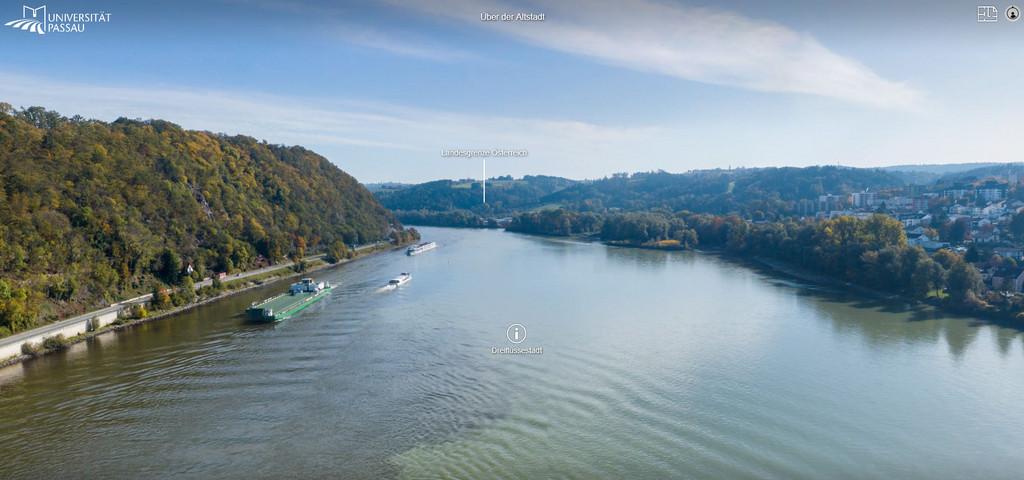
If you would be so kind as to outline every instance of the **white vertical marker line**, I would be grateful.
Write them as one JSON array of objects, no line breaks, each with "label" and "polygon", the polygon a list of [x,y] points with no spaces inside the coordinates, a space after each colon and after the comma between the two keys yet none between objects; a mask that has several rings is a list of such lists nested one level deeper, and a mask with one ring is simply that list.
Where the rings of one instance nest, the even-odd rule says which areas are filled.
[{"label": "white vertical marker line", "polygon": [[483,168],[482,195],[483,199],[483,203],[486,204],[486,158],[482,159]]}]

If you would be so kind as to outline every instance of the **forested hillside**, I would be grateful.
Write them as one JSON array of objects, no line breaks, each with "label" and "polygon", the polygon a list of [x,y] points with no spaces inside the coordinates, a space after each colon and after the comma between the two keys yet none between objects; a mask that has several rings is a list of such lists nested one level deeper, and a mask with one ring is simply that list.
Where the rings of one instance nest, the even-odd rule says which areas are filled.
[{"label": "forested hillside", "polygon": [[155,285],[174,284],[182,278],[182,270],[191,264],[199,275],[241,269],[321,250],[340,241],[354,245],[385,238],[398,225],[391,214],[353,178],[321,156],[302,148],[271,145],[246,136],[228,136],[185,130],[170,122],[120,119],[112,123],[61,116],[38,107],[18,111],[0,103],[0,335],[27,328],[40,316],[48,318],[84,310],[135,293],[149,292]]},{"label": "forested hillside", "polygon": [[824,166],[801,168],[790,167],[728,170],[709,170],[678,174],[662,172],[623,174],[592,182],[578,184],[543,198],[541,202],[581,211],[602,211],[611,208],[636,211],[653,209],[682,210],[720,214],[735,213],[754,218],[775,218],[794,213],[800,200],[816,200],[819,195],[848,193],[865,189],[875,189],[902,185],[905,181],[896,174],[879,170]]},{"label": "forested hillside", "polygon": [[968,171],[989,167],[997,166],[997,163],[961,163],[957,164],[912,164],[881,167],[880,170],[900,175],[907,183],[923,185],[935,182],[943,177],[955,176]]},{"label": "forested hillside", "polygon": [[382,204],[393,210],[422,210],[435,211],[468,210],[480,213],[503,212],[534,205],[543,197],[575,184],[575,182],[564,178],[547,176],[526,176],[520,179],[509,177],[501,177],[489,179],[487,185],[487,204],[482,204],[482,186],[478,181],[466,180],[439,180],[411,186],[397,190],[377,192]]},{"label": "forested hillside", "polygon": [[704,170],[675,174],[661,171],[623,174],[591,181],[575,181],[559,177],[526,176],[521,179],[502,177],[488,180],[487,203],[482,204],[482,189],[479,182],[470,180],[440,180],[401,188],[381,189],[375,193],[383,204],[394,211],[400,220],[412,224],[464,227],[485,227],[494,224],[487,219],[547,207],[558,207],[575,211],[601,213],[613,211],[685,210],[695,212],[719,214],[736,214],[757,220],[784,218],[799,212],[801,201],[815,202],[820,195],[850,193],[867,189],[874,190],[903,186],[911,180],[905,172],[831,166],[814,166],[802,168],[791,167],[724,170]]},{"label": "forested hillside", "polygon": [[525,176],[519,180],[507,176],[487,179],[487,204],[483,203],[483,188],[480,182],[471,180],[439,180],[398,189],[382,190],[375,192],[383,205],[395,211],[396,216],[404,222],[422,225],[469,227],[483,227],[488,225],[487,218],[508,215],[512,212],[536,207],[544,197],[577,183],[566,178],[547,176]]}]

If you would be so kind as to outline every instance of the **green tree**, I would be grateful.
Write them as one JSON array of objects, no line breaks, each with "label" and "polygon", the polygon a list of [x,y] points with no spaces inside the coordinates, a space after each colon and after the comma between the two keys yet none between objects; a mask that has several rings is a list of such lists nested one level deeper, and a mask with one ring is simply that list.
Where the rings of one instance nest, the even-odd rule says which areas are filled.
[{"label": "green tree", "polygon": [[975,263],[981,260],[981,256],[977,248],[973,243],[968,248],[965,254],[964,259],[968,262]]},{"label": "green tree", "polygon": [[952,223],[949,228],[947,240],[952,243],[963,243],[966,239],[969,229],[968,219],[964,218],[960,218]]},{"label": "green tree", "polygon": [[169,248],[165,248],[161,253],[159,257],[159,263],[158,270],[160,278],[169,284],[173,285],[178,284],[183,272],[183,264],[180,256],[174,251]]},{"label": "green tree", "polygon": [[1020,240],[1024,240],[1024,213],[1017,213],[1013,215],[1010,224],[1010,231],[1014,238]]},{"label": "green tree", "polygon": [[344,259],[349,258],[350,254],[348,247],[342,240],[336,240],[329,245],[327,254],[325,260],[330,263],[336,263]]},{"label": "green tree", "polygon": [[898,220],[887,215],[874,214],[863,224],[865,233],[868,235],[868,243],[867,248],[872,249],[879,249],[891,246],[896,246],[901,247],[906,246],[906,237],[904,231],[903,224]]},{"label": "green tree", "polygon": [[224,287],[222,280],[216,275],[214,275],[211,281],[211,286],[214,293],[218,293],[222,291]]},{"label": "green tree", "polygon": [[33,327],[38,313],[38,305],[41,295],[25,288],[15,287],[5,280],[0,279],[0,327],[6,328],[10,332],[19,332]]},{"label": "green tree", "polygon": [[960,256],[948,249],[941,249],[934,254],[933,259],[939,263],[942,267],[948,270],[957,262],[960,261]]},{"label": "green tree", "polygon": [[958,305],[966,305],[975,299],[982,288],[982,282],[980,274],[974,266],[964,261],[957,261],[950,269],[948,275],[947,284],[951,301]]},{"label": "green tree", "polygon": [[190,277],[186,276],[182,280],[180,286],[175,291],[172,297],[174,305],[179,306],[190,304],[196,300],[196,293],[194,283]]},{"label": "green tree", "polygon": [[911,276],[910,285],[910,291],[915,298],[926,298],[930,293],[945,284],[945,277],[946,273],[942,266],[937,262],[929,258],[925,258],[918,260]]},{"label": "green tree", "polygon": [[155,286],[152,291],[151,305],[154,310],[159,310],[167,308],[172,305],[172,300],[166,288],[161,286]]}]

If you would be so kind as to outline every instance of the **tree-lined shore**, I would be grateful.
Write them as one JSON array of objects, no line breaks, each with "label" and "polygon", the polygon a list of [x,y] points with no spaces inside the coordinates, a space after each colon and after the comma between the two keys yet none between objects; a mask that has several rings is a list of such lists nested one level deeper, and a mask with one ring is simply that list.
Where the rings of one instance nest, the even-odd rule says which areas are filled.
[{"label": "tree-lined shore", "polygon": [[617,245],[648,247],[717,249],[737,256],[781,260],[806,270],[882,292],[898,294],[958,311],[1016,319],[1024,309],[1024,303],[1018,298],[985,290],[978,269],[959,254],[948,249],[942,249],[930,254],[920,247],[909,245],[902,222],[881,213],[864,219],[846,216],[822,220],[789,219],[776,222],[753,222],[734,215],[725,216],[708,214],[651,212],[604,214],[557,209],[517,214],[508,227],[509,231],[534,234],[589,237]]}]

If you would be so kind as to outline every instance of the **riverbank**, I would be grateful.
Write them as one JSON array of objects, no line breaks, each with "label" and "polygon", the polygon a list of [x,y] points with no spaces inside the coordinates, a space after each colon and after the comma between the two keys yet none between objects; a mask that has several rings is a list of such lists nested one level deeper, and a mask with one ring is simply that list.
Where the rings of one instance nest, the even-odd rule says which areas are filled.
[{"label": "riverbank", "polygon": [[[226,279],[225,286],[244,282],[238,286],[188,304],[147,314],[140,318],[132,318],[121,316],[123,312],[131,310],[132,306],[145,304],[127,301],[93,312],[75,318],[92,316],[86,322],[91,322],[100,316],[113,316],[113,320],[96,327],[77,325],[82,332],[75,335],[66,337],[61,333],[54,333],[50,336],[43,337],[47,332],[34,335],[32,330],[25,332],[18,336],[29,334],[33,340],[18,341],[20,353],[0,360],[0,368],[20,363],[50,353],[61,351],[75,344],[103,334],[121,331],[135,326],[181,313],[264,285],[311,274],[318,271],[328,270],[378,253],[400,249],[406,246],[408,243],[397,245],[388,243],[378,244],[359,250],[352,258],[340,260],[336,263],[319,263],[301,272],[294,271],[291,265],[283,265],[279,268],[261,272],[251,278]],[[44,329],[50,326],[45,326],[38,329]],[[25,344],[30,345],[26,350]]]},{"label": "riverbank", "polygon": [[[678,240],[667,240],[638,243],[630,241],[602,240],[598,233],[562,235],[533,232],[523,232],[505,229],[506,232],[510,233],[549,238],[558,238],[574,240],[585,242],[596,242],[613,247],[630,248],[650,250],[669,251],[683,251],[691,249],[683,245]],[[448,227],[451,228],[463,228],[461,227]]]},{"label": "riverbank", "polygon": [[701,250],[702,253],[715,255],[742,264],[747,267],[762,270],[775,276],[788,277],[818,287],[834,288],[848,291],[853,290],[860,294],[890,300],[899,299],[914,303],[925,303],[914,299],[895,294],[875,290],[809,270],[786,262],[768,257],[746,257],[738,256],[719,250]]},{"label": "riverbank", "polygon": [[903,294],[881,291],[851,282],[841,280],[780,260],[762,256],[752,257],[739,256],[720,250],[712,249],[710,250],[699,250],[703,253],[716,255],[726,260],[741,264],[746,267],[761,270],[770,275],[791,278],[814,286],[854,292],[858,295],[890,302],[902,302],[910,306],[927,307],[946,315],[967,320],[973,320],[1024,332],[1024,321],[1012,314],[995,309],[977,310],[955,308],[935,297],[930,297],[925,300],[914,298]]},{"label": "riverbank", "polygon": [[606,245],[616,247],[632,248],[652,250],[669,251],[683,251],[688,249],[676,240],[663,240],[661,241],[639,243],[628,241],[601,241]]},{"label": "riverbank", "polygon": [[978,308],[955,307],[937,297],[932,297],[922,300],[902,294],[877,290],[855,283],[839,279],[795,265],[785,261],[769,257],[759,256],[754,257],[737,255],[720,248],[700,249],[689,249],[675,245],[667,246],[637,244],[628,242],[603,241],[595,235],[554,235],[538,233],[509,231],[511,233],[553,238],[560,238],[588,242],[600,242],[608,246],[627,248],[669,251],[691,250],[714,255],[743,265],[749,268],[755,268],[773,275],[790,277],[809,284],[855,292],[860,295],[889,302],[899,301],[909,306],[929,307],[943,313],[967,320],[972,319],[999,326],[1024,331],[1024,318],[1019,318],[1015,313],[1002,310],[989,305]]}]

